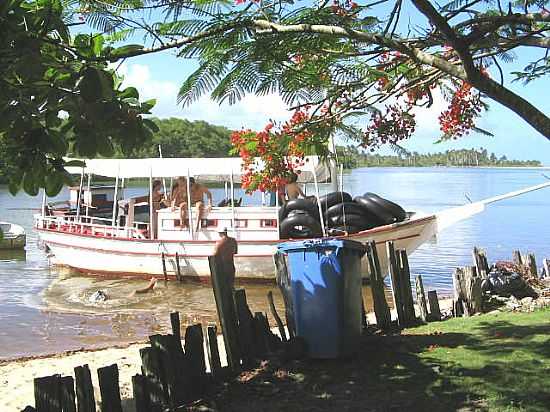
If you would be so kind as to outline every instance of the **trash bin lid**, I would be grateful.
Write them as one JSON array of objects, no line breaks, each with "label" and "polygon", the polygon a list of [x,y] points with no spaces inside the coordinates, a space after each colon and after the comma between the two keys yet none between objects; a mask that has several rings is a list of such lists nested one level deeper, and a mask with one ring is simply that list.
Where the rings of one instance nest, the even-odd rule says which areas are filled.
[{"label": "trash bin lid", "polygon": [[286,253],[293,251],[328,249],[341,248],[356,250],[362,254],[366,253],[366,247],[363,243],[356,241],[347,239],[327,238],[319,238],[317,239],[310,239],[299,241],[292,241],[280,243],[277,246],[278,251]]}]

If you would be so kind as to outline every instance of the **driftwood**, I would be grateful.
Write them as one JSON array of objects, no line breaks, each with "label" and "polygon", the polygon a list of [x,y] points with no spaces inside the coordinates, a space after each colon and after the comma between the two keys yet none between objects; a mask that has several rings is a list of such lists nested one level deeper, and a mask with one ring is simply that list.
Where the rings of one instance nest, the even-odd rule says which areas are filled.
[{"label": "driftwood", "polygon": [[218,345],[217,336],[217,328],[215,324],[207,327],[207,352],[210,366],[211,374],[214,379],[218,379],[221,371],[221,364]]},{"label": "driftwood", "polygon": [[[456,312],[459,312],[461,306],[462,312],[465,316],[470,316],[476,313],[480,313],[482,309],[481,277],[477,275],[476,267],[457,268],[453,275],[454,297],[455,304],[454,305]],[[455,313],[455,317],[459,315],[459,313]]]},{"label": "driftwood", "polygon": [[425,293],[422,279],[422,275],[417,275],[415,280],[416,286],[417,304],[420,310],[420,314],[422,321],[427,322],[428,320],[428,311]]},{"label": "driftwood", "polygon": [[396,252],[399,257],[398,261],[401,281],[401,296],[404,314],[405,314],[405,321],[408,326],[414,324],[416,320],[412,290],[410,278],[410,270],[406,250],[401,249],[396,251]]},{"label": "driftwood", "polygon": [[98,375],[101,398],[102,410],[113,412],[122,412],[121,398],[120,395],[118,366],[115,364],[97,369]]},{"label": "driftwood", "polygon": [[430,320],[439,321],[440,321],[442,317],[439,305],[438,297],[437,296],[437,292],[434,290],[430,290],[432,291],[428,291],[428,302],[430,313]]},{"label": "driftwood", "polygon": [[387,330],[391,328],[391,314],[385,296],[383,276],[380,267],[375,241],[370,241],[367,245],[367,256],[369,264],[371,289],[377,325],[381,330]]},{"label": "driftwood", "polygon": [[473,262],[479,276],[483,279],[487,278],[489,271],[489,267],[486,252],[478,247],[474,247],[472,254],[473,256]]},{"label": "driftwood", "polygon": [[235,305],[237,313],[238,325],[239,340],[241,357],[243,362],[243,366],[248,367],[252,366],[254,362],[254,332],[253,317],[247,303],[246,293],[244,289],[237,289],[234,295]]},{"label": "driftwood", "polygon": [[94,392],[92,383],[90,370],[87,364],[86,365],[74,367],[76,388],[77,404],[78,412],[96,412],[96,408]]},{"label": "driftwood", "polygon": [[277,312],[274,302],[273,295],[272,291],[268,291],[267,297],[271,313],[275,320],[276,321],[279,332],[281,339],[283,342],[287,341],[287,337],[284,325],[278,313]]},{"label": "driftwood", "polygon": [[147,378],[144,375],[137,374],[132,377],[132,383],[134,403],[136,412],[151,412],[150,396],[148,390]]}]

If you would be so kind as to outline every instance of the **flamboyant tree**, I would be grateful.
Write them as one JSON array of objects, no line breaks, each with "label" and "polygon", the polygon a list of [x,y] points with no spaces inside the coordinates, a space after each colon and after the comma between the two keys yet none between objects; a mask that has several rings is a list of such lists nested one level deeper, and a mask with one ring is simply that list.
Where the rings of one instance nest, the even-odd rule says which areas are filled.
[{"label": "flamboyant tree", "polygon": [[[263,94],[278,92],[295,113],[287,123],[267,125],[260,133],[244,130],[233,135],[234,150],[245,159],[248,170],[246,182],[249,188],[271,189],[289,176],[295,166],[312,148],[323,155],[329,134],[339,131],[363,146],[371,149],[385,143],[396,143],[411,136],[416,127],[415,106],[431,106],[434,90],[442,92],[450,104],[439,117],[443,139],[457,138],[476,128],[476,120],[490,100],[497,101],[517,114],[546,138],[550,138],[550,118],[533,104],[510,89],[504,80],[505,72],[516,80],[527,82],[546,77],[550,69],[548,32],[550,27],[549,0],[524,0],[503,3],[499,0],[457,0],[441,5],[425,0],[374,0],[370,1],[332,0],[319,1],[223,0],[89,0],[70,2],[68,13],[80,13],[85,22],[114,41],[142,41],[143,46],[127,46],[87,57],[95,64],[171,49],[180,57],[197,59],[200,67],[184,81],[179,92],[179,103],[190,104],[207,92],[214,100],[235,102],[248,93]],[[261,156],[268,167],[260,172],[251,159],[255,156]],[[507,63],[516,57],[524,67],[511,73]],[[535,50],[539,57],[525,62],[522,49]],[[74,48],[61,38],[58,44],[74,52]]]}]

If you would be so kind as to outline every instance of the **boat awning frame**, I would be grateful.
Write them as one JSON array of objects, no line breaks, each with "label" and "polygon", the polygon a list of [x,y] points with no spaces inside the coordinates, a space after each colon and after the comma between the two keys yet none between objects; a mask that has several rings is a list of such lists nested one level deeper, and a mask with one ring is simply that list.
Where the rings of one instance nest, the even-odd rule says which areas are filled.
[{"label": "boat awning frame", "polygon": [[[228,157],[226,158],[155,158],[133,159],[83,159],[69,158],[65,160],[81,160],[85,165],[83,173],[113,178],[147,178],[151,176],[155,178],[166,178],[190,175],[201,181],[217,182],[228,180],[232,174],[235,182],[240,183],[243,172],[242,165],[242,159],[238,157]],[[306,156],[304,165],[296,169],[300,171],[298,181],[303,183],[314,182],[313,174],[315,171],[318,182],[330,182],[329,160],[322,160],[317,156]],[[82,167],[76,166],[68,166],[67,171],[72,174],[82,174]],[[261,169],[262,161],[256,160],[257,168]]]}]

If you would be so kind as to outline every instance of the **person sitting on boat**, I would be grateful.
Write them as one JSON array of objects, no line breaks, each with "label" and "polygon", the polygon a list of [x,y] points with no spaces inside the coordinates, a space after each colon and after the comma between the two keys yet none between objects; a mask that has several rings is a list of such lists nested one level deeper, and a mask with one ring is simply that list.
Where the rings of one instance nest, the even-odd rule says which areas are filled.
[{"label": "person sitting on boat", "polygon": [[[152,194],[153,210],[157,210],[161,208],[164,203],[165,205],[165,195],[161,192],[162,188],[162,184],[161,180],[153,180],[152,187]],[[134,199],[135,203],[140,203],[144,202],[149,203],[150,199],[150,194],[145,196],[141,196]]]},{"label": "person sitting on boat", "polygon": [[191,204],[196,207],[197,213],[197,219],[196,230],[198,230],[200,226],[201,218],[203,214],[204,210],[204,196],[206,195],[208,203],[207,207],[210,212],[212,205],[212,195],[207,187],[199,183],[197,183],[193,177],[190,177],[190,190]]},{"label": "person sitting on boat", "polygon": [[306,196],[297,182],[298,176],[296,173],[292,173],[290,180],[285,186],[286,196],[286,201],[300,198],[311,198],[314,196]]},{"label": "person sitting on boat", "polygon": [[224,272],[229,276],[231,288],[233,289],[235,276],[234,255],[238,253],[238,245],[236,239],[228,236],[227,232],[227,228],[222,228],[219,232],[220,239],[216,243],[215,247],[214,256],[218,257],[222,266]]},{"label": "person sitting on boat", "polygon": [[188,227],[187,216],[187,179],[184,177],[179,177],[173,185],[171,193],[171,205],[173,210],[177,207],[179,207],[180,215],[180,228],[183,229]]}]

